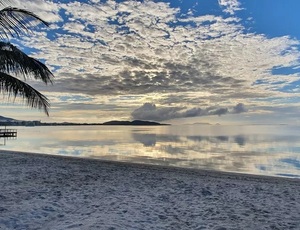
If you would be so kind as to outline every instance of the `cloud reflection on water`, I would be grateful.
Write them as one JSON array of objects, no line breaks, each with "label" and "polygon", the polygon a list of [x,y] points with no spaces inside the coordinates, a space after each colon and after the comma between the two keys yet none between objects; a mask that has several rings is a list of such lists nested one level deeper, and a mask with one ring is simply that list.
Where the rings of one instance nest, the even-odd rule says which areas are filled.
[{"label": "cloud reflection on water", "polygon": [[107,126],[89,127],[45,127],[23,128],[19,130],[18,141],[10,142],[1,149],[32,152],[95,158],[110,160],[126,161],[173,166],[248,173],[270,175],[300,175],[300,136],[294,127],[237,127],[197,126],[143,127],[111,127]]}]

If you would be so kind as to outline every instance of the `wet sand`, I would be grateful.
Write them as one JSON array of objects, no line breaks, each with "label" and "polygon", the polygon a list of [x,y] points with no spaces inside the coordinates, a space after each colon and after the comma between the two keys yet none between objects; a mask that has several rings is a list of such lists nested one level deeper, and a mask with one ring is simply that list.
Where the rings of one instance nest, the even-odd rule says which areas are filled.
[{"label": "wet sand", "polygon": [[119,229],[216,229],[220,230],[231,229],[300,229],[300,179],[259,176],[198,170],[113,162],[86,159],[4,151],[0,150],[0,229]]}]

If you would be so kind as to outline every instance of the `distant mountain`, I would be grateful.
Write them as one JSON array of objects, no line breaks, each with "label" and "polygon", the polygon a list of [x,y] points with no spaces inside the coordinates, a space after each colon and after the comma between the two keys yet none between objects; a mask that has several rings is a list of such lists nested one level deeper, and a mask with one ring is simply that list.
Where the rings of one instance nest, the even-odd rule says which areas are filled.
[{"label": "distant mountain", "polygon": [[12,118],[1,116],[0,117],[0,126],[32,126],[39,125],[42,123],[39,121],[31,121],[17,120]]},{"label": "distant mountain", "polygon": [[139,120],[136,120],[132,121],[111,121],[105,122],[101,125],[123,125],[140,126],[153,126],[166,125],[170,125],[168,124],[162,124],[157,122],[145,121]]},{"label": "distant mountain", "polygon": [[15,120],[15,119],[2,116],[0,116],[0,122],[15,122],[18,120]]},{"label": "distant mountain", "polygon": [[81,125],[119,125],[138,126],[151,126],[170,125],[168,124],[163,124],[156,122],[138,120],[130,121],[120,121],[114,120],[116,121],[110,121],[103,123],[72,123],[68,122],[56,123],[44,123],[40,121],[26,121],[18,120],[11,118],[0,116],[0,126],[6,125],[11,126],[62,126]]}]

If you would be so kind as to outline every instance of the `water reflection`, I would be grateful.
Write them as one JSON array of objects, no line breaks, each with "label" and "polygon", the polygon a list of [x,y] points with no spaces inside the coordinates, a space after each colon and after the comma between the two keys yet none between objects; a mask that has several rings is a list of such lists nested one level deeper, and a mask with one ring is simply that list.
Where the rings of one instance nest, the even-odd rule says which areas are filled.
[{"label": "water reflection", "polygon": [[208,169],[215,170],[238,172],[258,174],[300,177],[300,140],[299,127],[259,126],[243,126],[239,127],[225,126],[186,126],[152,127],[91,126],[85,127],[40,127],[22,128],[18,130],[18,140],[3,147],[2,149],[74,156],[99,158],[101,159],[144,163]]},{"label": "water reflection", "polygon": [[132,136],[135,140],[143,144],[145,146],[143,147],[155,146],[156,144],[156,136],[158,135],[154,134],[147,134],[133,133]]},{"label": "water reflection", "polygon": [[235,142],[241,146],[244,146],[246,143],[246,138],[243,136],[236,136],[235,138]]},{"label": "water reflection", "polygon": [[0,137],[0,147],[1,145],[5,146],[7,142],[8,141],[15,140],[18,138],[16,137]]}]

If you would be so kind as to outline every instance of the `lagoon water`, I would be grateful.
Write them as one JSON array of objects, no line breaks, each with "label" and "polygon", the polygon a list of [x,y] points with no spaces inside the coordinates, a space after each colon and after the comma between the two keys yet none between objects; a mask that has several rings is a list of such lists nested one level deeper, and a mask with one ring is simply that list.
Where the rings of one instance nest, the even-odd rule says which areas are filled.
[{"label": "lagoon water", "polygon": [[17,151],[81,157],[151,164],[232,172],[277,176],[294,177],[300,178],[300,127],[283,125],[274,126],[268,125],[253,125],[235,126],[213,125],[173,125],[168,126],[71,126],[37,127],[18,127],[18,136],[16,140],[6,140],[0,139],[0,149]]}]

